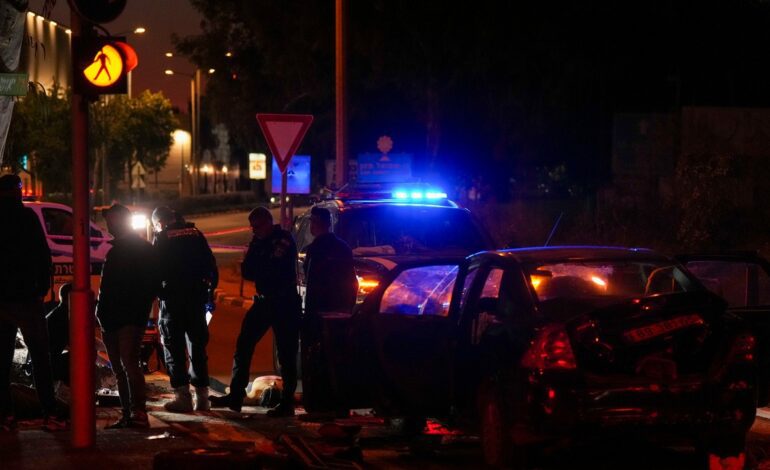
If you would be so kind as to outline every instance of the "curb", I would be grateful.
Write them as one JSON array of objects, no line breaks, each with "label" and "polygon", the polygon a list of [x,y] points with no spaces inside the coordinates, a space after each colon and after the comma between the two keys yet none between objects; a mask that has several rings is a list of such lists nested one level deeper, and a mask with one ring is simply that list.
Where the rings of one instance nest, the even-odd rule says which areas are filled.
[{"label": "curb", "polygon": [[227,292],[221,289],[215,289],[214,296],[216,304],[222,305],[238,307],[242,307],[248,309],[253,305],[253,300],[249,298],[245,298],[240,296],[227,295]]}]

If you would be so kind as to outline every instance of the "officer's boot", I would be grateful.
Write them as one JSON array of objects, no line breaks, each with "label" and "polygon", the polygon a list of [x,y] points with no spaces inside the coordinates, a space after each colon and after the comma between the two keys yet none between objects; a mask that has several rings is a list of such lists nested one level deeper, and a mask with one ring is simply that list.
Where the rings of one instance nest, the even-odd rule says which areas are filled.
[{"label": "officer's boot", "polygon": [[195,387],[194,411],[210,411],[209,391],[208,387]]},{"label": "officer's boot", "polygon": [[171,401],[164,404],[164,407],[167,411],[184,413],[193,411],[192,396],[188,384],[174,389],[175,398]]}]

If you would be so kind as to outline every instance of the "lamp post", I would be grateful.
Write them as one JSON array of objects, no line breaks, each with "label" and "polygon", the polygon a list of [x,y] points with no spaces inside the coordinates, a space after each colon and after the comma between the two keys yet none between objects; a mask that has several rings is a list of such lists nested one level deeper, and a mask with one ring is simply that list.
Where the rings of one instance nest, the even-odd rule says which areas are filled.
[{"label": "lamp post", "polygon": [[[195,184],[193,184],[193,194],[197,194],[199,171],[198,167],[200,151],[200,92],[201,70],[197,67],[194,73],[189,73],[181,72],[171,69],[166,69],[164,72],[167,76],[180,75],[190,78],[190,91],[191,133],[192,137],[191,154],[191,162]],[[173,57],[173,53],[165,52],[166,57]],[[215,69],[208,69],[209,74],[214,73]]]}]

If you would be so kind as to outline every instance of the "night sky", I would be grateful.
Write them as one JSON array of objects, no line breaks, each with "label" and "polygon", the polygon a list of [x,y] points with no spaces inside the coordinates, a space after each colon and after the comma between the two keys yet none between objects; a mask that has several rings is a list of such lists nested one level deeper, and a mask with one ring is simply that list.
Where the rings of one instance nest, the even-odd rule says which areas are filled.
[{"label": "night sky", "polygon": [[[171,77],[164,75],[164,69],[170,68],[186,73],[192,73],[194,66],[182,58],[166,58],[164,52],[173,51],[171,43],[171,34],[176,33],[180,35],[194,34],[200,31],[200,15],[193,9],[188,0],[128,0],[128,5],[120,18],[113,22],[103,25],[113,34],[134,30],[137,26],[143,26],[148,30],[142,35],[128,34],[128,41],[137,51],[139,58],[139,65],[132,75],[133,83],[133,92],[137,93],[147,89],[154,91],[161,90],[181,111],[186,112],[190,96],[189,79],[181,75]],[[57,0],[51,19],[63,25],[70,25],[69,5],[66,0]],[[42,13],[44,0],[30,0],[29,10],[38,13]]]}]

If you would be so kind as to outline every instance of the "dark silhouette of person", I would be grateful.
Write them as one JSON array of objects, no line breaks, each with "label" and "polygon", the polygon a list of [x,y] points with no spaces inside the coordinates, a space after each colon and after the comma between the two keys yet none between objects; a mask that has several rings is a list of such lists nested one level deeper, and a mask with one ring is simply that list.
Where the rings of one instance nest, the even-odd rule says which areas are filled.
[{"label": "dark silhouette of person", "polygon": [[269,210],[260,206],[249,213],[249,222],[252,228],[253,236],[242,264],[242,277],[254,282],[257,293],[253,304],[244,317],[236,344],[229,395],[209,397],[213,407],[227,407],[235,411],[240,411],[246,393],[245,389],[249,381],[249,372],[251,360],[256,345],[271,326],[274,332],[283,383],[282,399],[277,407],[268,411],[267,415],[273,417],[295,416],[294,395],[297,383],[297,354],[299,338],[299,325],[301,310],[301,299],[297,292],[296,266],[297,262],[297,248],[294,240],[289,232],[273,224],[273,218]]},{"label": "dark silhouette of person", "polygon": [[[154,243],[158,258],[161,285],[160,298],[160,317],[158,325],[164,350],[164,357],[175,399],[164,404],[165,410],[176,412],[205,411],[209,409],[208,393],[209,381],[206,348],[209,339],[208,326],[206,320],[206,305],[209,299],[209,292],[216,288],[218,281],[216,261],[205,237],[197,228],[168,207],[157,207],[151,216],[156,232]],[[195,404],[190,393],[190,384],[195,388]],[[189,371],[187,365],[188,352],[190,361]]]},{"label": "dark silhouette of person", "polygon": [[109,57],[102,51],[100,50],[99,54],[98,54],[96,59],[100,62],[100,67],[97,73],[94,77],[94,80],[98,79],[103,70],[107,75],[109,80],[111,80],[111,76],[107,65],[110,61]]},{"label": "dark silhouette of person", "polygon": [[338,407],[333,401],[332,385],[324,353],[321,317],[324,312],[351,313],[355,304],[358,285],[355,272],[352,251],[346,242],[331,232],[331,214],[326,208],[315,207],[311,210],[310,231],[314,239],[308,247],[303,267],[306,286],[305,309],[301,330],[303,391],[303,403],[308,412]]},{"label": "dark silhouette of person", "polygon": [[36,213],[22,204],[21,181],[17,175],[0,176],[0,215],[3,221],[0,231],[0,427],[11,429],[15,424],[10,386],[10,373],[15,348],[16,332],[20,329],[32,360],[34,383],[44,416],[44,428],[48,430],[62,430],[67,424],[58,416],[54,391],[43,299],[50,287],[52,259],[45,235]]},{"label": "dark silhouette of person", "polygon": [[110,242],[113,246],[107,254],[104,262],[96,313],[102,332],[102,336],[117,382],[123,417],[106,427],[110,429],[132,427],[149,428],[146,406],[145,381],[140,359],[142,340],[153,303],[160,286],[156,254],[153,246],[131,228],[131,211],[123,205],[115,204],[103,212],[108,230],[114,238]]},{"label": "dark silhouette of person", "polygon": [[49,335],[49,346],[54,379],[67,382],[69,380],[68,375],[68,357],[62,354],[69,344],[69,300],[72,287],[72,283],[63,283],[59,289],[59,302],[46,316],[46,322]]}]

